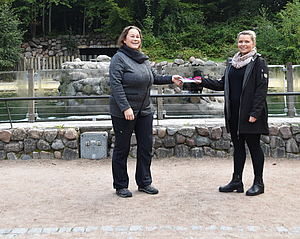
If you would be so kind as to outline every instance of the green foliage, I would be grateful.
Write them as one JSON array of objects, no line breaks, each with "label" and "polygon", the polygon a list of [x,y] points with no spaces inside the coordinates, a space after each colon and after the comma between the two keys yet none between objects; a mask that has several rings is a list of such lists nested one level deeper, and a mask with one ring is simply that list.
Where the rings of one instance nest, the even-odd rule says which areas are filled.
[{"label": "green foliage", "polygon": [[19,59],[21,51],[22,38],[24,33],[18,29],[19,23],[20,23],[15,14],[8,5],[4,4],[4,5],[0,6],[0,71],[6,71],[11,70],[14,65]]}]

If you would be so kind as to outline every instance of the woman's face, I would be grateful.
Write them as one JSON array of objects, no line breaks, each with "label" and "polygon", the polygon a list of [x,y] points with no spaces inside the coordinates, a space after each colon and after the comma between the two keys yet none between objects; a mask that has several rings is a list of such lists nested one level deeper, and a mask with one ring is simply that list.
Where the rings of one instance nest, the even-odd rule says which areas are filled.
[{"label": "woman's face", "polygon": [[238,41],[238,50],[240,51],[242,55],[244,55],[250,52],[255,45],[253,41],[252,40],[251,35],[240,35]]},{"label": "woman's face", "polygon": [[123,41],[127,46],[135,50],[138,50],[141,44],[141,40],[140,35],[138,30],[134,29],[130,29],[128,32],[127,36],[126,37]]}]

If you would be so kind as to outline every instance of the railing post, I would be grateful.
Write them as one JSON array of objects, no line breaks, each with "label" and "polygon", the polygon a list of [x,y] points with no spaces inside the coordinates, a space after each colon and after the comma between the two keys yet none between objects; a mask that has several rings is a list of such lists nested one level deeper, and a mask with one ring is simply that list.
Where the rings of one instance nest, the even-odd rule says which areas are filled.
[{"label": "railing post", "polygon": [[[287,92],[292,92],[294,91],[293,86],[293,71],[292,62],[288,62],[287,65]],[[294,105],[294,97],[293,95],[289,95],[288,98],[288,116],[292,118],[295,116]]]},{"label": "railing post", "polygon": [[[35,69],[32,68],[28,69],[28,97],[34,97],[34,70]],[[31,123],[35,122],[35,101],[33,100],[29,100],[28,105],[28,122]]]},{"label": "railing post", "polygon": [[[157,102],[157,118],[160,120],[164,119],[163,118],[163,101],[162,97],[158,97]],[[158,74],[162,74],[162,67],[163,66],[159,65],[157,67],[157,72]],[[158,85],[158,94],[161,95],[162,93],[162,85]]]}]

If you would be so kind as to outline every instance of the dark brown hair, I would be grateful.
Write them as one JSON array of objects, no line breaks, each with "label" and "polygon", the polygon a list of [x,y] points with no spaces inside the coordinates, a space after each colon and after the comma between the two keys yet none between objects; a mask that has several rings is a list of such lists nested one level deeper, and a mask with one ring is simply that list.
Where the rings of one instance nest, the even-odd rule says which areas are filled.
[{"label": "dark brown hair", "polygon": [[[117,44],[120,48],[123,47],[124,43],[124,41],[126,38],[129,31],[129,30],[133,29],[138,30],[138,31],[140,35],[140,39],[142,40],[142,36],[141,31],[138,27],[134,26],[128,26],[124,28],[118,39]],[[138,51],[141,51],[141,43],[138,49]]]}]

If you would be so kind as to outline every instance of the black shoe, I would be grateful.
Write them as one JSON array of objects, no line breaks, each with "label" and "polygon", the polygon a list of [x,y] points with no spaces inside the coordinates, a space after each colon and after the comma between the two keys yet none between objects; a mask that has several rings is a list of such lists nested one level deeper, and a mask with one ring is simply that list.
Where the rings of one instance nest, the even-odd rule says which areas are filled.
[{"label": "black shoe", "polygon": [[243,193],[244,191],[244,186],[243,184],[241,175],[233,174],[233,177],[230,183],[227,185],[223,187],[219,187],[219,191],[222,192],[232,192],[236,190],[239,193]]},{"label": "black shoe", "polygon": [[138,187],[138,190],[144,192],[148,193],[149,194],[157,194],[158,192],[158,190],[152,186],[150,185],[143,187]]},{"label": "black shoe", "polygon": [[132,193],[126,188],[122,188],[120,189],[116,189],[116,194],[121,197],[125,198],[128,197],[132,197]]},{"label": "black shoe", "polygon": [[261,177],[256,177],[252,186],[248,191],[247,189],[246,195],[249,196],[254,196],[264,193],[264,184]]}]

